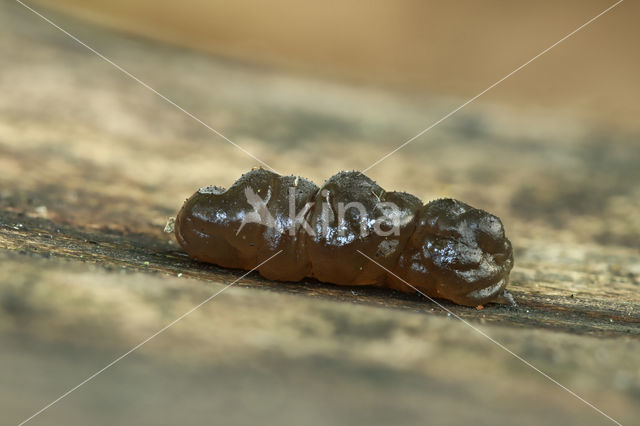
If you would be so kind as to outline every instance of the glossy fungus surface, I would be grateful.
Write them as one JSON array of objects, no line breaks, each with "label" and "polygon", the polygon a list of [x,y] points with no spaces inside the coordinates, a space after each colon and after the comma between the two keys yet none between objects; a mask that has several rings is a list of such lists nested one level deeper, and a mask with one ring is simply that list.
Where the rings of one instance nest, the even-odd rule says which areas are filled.
[{"label": "glossy fungus surface", "polygon": [[[459,304],[473,306],[497,300],[506,287],[513,264],[512,248],[499,218],[489,213],[453,199],[440,199],[424,204],[415,196],[401,192],[387,192],[361,172],[341,172],[328,179],[321,187],[302,177],[282,176],[263,169],[255,169],[245,174],[228,189],[212,186],[201,188],[185,202],[176,219],[175,231],[178,242],[192,258],[226,267],[250,270],[280,251],[279,255],[260,266],[259,273],[269,279],[283,281],[298,281],[308,277],[339,285],[376,285],[408,292],[416,291],[412,286],[431,297],[447,299]],[[363,256],[359,251],[375,260],[379,265]]]}]

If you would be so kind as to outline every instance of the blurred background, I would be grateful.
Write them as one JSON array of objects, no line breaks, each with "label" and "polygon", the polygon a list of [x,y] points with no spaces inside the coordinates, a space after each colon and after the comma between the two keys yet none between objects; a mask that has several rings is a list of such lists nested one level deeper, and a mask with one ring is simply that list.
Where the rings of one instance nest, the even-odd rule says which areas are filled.
[{"label": "blurred background", "polygon": [[[0,414],[1,419],[16,424],[239,276],[239,272],[191,262],[163,228],[188,196],[204,185],[230,186],[242,173],[261,164],[67,36],[16,1],[0,0]],[[39,0],[30,6],[281,173],[305,176],[319,184],[341,169],[362,170],[614,3],[602,0],[550,2],[512,1],[261,1]],[[640,102],[638,2],[626,1],[366,173],[386,189],[409,191],[426,201],[439,197],[454,197],[500,216],[514,247],[515,261],[510,287],[521,307],[487,305],[482,311],[446,305],[618,420],[631,424],[640,417],[640,296]],[[252,275],[223,294],[37,418],[31,424],[223,424],[227,425],[426,424],[606,424],[606,419],[424,299],[373,289],[348,289],[315,282],[273,284]]]},{"label": "blurred background", "polygon": [[[481,2],[466,0],[456,2],[411,0],[366,2],[357,0],[316,2],[288,0],[275,0],[267,3],[253,0],[227,1],[186,0],[181,2],[77,0],[39,0],[39,4],[57,8],[94,23],[239,60],[353,83],[386,87],[420,95],[451,95],[469,99],[615,2],[604,0],[544,2],[490,0]],[[640,59],[640,51],[634,48],[634,41],[640,39],[640,29],[635,23],[640,7],[636,2],[626,2],[621,7],[557,47],[533,65],[487,95],[483,100],[567,110],[615,124],[638,127],[639,105],[637,101],[639,81],[637,70]]]}]

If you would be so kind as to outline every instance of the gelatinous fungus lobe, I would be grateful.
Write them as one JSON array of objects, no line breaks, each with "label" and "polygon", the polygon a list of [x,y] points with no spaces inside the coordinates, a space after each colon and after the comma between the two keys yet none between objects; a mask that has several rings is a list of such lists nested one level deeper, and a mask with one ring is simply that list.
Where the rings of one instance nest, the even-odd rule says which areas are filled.
[{"label": "gelatinous fungus lobe", "polygon": [[[453,199],[439,199],[426,204],[419,211],[415,230],[404,249],[394,270],[395,274],[431,296],[445,298],[460,304],[473,306],[491,301],[500,295],[508,283],[509,274],[513,266],[513,259],[511,243],[505,236],[502,223],[496,216]],[[390,286],[401,290],[407,288],[406,284],[394,276],[390,276]]]},{"label": "gelatinous fungus lobe", "polygon": [[[175,231],[178,242],[192,258],[226,267],[249,270],[279,252],[281,253],[259,268],[259,273],[269,279],[284,281],[298,281],[306,277],[341,285],[372,285],[385,286],[404,291],[414,291],[405,281],[429,296],[448,299],[457,303],[472,306],[492,301],[505,289],[513,262],[511,245],[504,233],[503,225],[497,217],[456,200],[442,199],[423,204],[416,196],[401,192],[388,192],[360,172],[341,172],[330,178],[319,188],[309,180],[300,177],[282,176],[263,169],[256,169],[244,174],[227,190],[217,187],[203,187],[186,201],[176,219]],[[376,260],[379,265],[362,256],[359,251]]]}]

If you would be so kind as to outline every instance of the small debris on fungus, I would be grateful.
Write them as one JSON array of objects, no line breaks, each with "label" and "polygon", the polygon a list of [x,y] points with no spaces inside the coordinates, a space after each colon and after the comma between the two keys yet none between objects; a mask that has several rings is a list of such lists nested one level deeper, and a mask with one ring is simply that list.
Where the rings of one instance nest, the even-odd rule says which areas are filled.
[{"label": "small debris on fungus", "polygon": [[164,228],[164,232],[167,233],[174,233],[175,229],[175,223],[176,219],[172,217],[170,218],[169,218]]}]

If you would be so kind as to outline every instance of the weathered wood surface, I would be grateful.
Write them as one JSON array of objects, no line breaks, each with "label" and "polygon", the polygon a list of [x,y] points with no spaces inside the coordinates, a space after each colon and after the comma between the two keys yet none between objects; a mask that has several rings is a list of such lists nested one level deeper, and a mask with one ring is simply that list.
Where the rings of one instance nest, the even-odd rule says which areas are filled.
[{"label": "weathered wood surface", "polygon": [[[0,357],[0,409],[9,425],[17,423],[238,276],[240,272],[192,262],[161,229],[195,188],[208,184],[228,185],[257,163],[16,4],[0,2],[0,56]],[[604,425],[608,420],[422,297],[376,289],[338,287],[315,282],[277,283],[250,276],[34,420],[33,424],[204,424],[243,424],[261,422],[272,424],[462,424],[466,422],[538,424],[546,421]],[[446,194],[501,215],[514,245],[516,265],[510,285],[519,307],[491,305],[480,311],[444,303],[447,307],[618,420],[630,424],[640,418],[640,256],[640,170],[640,144],[637,136],[541,111],[519,111],[478,102],[370,171],[383,187],[411,191],[426,200]],[[56,21],[124,67],[280,171],[307,176],[319,182],[340,169],[363,168],[454,107],[458,101],[438,98],[421,101],[387,93],[288,76],[112,33],[52,14]]]}]

